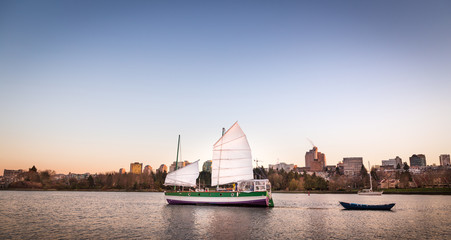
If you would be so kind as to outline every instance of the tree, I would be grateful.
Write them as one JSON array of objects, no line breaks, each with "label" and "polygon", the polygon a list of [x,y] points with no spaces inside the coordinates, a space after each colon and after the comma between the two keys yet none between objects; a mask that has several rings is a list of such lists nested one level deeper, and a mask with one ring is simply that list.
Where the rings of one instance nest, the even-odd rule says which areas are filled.
[{"label": "tree", "polygon": [[37,172],[37,169],[34,164],[33,167],[29,169],[29,172]]},{"label": "tree", "polygon": [[88,180],[89,188],[93,188],[95,185],[94,180],[92,176],[93,175],[89,175]]},{"label": "tree", "polygon": [[198,179],[197,178],[196,182],[200,182],[201,186],[208,187],[212,186],[211,185],[211,172],[205,171],[201,171],[203,172],[200,172]]},{"label": "tree", "polygon": [[403,170],[404,169],[406,171],[408,171],[410,167],[408,166],[407,162],[404,162]]},{"label": "tree", "polygon": [[363,164],[360,171],[360,174],[362,177],[363,178],[367,176],[368,174],[367,170]]},{"label": "tree", "polygon": [[307,174],[304,177],[304,188],[307,190],[311,190],[315,188],[315,183],[313,178],[314,177]]}]

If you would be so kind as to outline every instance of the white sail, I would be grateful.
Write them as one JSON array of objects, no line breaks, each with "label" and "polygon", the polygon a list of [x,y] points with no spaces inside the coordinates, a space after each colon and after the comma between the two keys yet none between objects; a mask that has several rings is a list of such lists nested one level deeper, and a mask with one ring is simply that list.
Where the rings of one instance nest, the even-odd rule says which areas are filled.
[{"label": "white sail", "polygon": [[237,122],[214,144],[213,151],[211,185],[213,186],[231,183],[243,180],[253,179],[253,168],[252,163],[251,150],[245,134],[240,127]]},{"label": "white sail", "polygon": [[199,160],[197,160],[197,161],[190,164],[173,172],[168,173],[165,180],[164,185],[179,186],[192,187],[196,187],[196,179],[197,179],[199,175],[199,171],[198,164]]}]

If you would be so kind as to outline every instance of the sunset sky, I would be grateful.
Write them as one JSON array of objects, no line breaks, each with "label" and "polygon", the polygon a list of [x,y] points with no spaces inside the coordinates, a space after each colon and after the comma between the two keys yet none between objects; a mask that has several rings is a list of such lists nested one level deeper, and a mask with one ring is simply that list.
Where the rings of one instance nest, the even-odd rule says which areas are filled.
[{"label": "sunset sky", "polygon": [[363,157],[364,163],[379,164],[384,160],[398,156],[408,162],[412,154],[425,154],[428,165],[439,164],[439,154],[451,154],[451,1],[163,1],[6,1],[0,3],[0,176],[4,169],[27,169],[34,165],[40,170],[51,169],[59,173],[109,172],[124,168],[128,171],[130,162],[138,161],[157,169],[163,163],[168,165],[176,159],[177,137],[181,134],[183,160],[204,162],[212,157],[212,146],[220,137],[222,127],[229,128],[236,120],[247,135],[254,159],[258,159],[265,166],[279,162],[293,163],[303,167],[305,152],[312,148],[307,138],[311,139],[321,152],[325,153],[328,165],[336,163],[346,157]]}]

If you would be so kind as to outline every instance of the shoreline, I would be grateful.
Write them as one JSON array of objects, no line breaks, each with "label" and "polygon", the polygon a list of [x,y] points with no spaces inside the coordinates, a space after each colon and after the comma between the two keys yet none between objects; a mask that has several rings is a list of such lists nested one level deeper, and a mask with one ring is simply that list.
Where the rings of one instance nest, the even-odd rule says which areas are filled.
[{"label": "shoreline", "polygon": [[[398,194],[403,195],[451,195],[451,188],[424,188],[420,189],[386,189],[382,191],[384,195]],[[79,192],[159,192],[163,193],[165,191],[152,190],[148,189],[142,190],[113,189],[50,189],[28,188],[13,188],[9,189],[0,189],[0,191],[56,191]],[[272,193],[291,194],[357,194],[358,190],[352,191],[314,191],[316,190],[308,191],[282,191],[272,191]]]},{"label": "shoreline", "polygon": [[[419,189],[383,189],[383,195],[390,195],[394,194],[407,195],[451,195],[451,188],[423,188]],[[285,193],[300,194],[353,194],[357,194],[359,190],[354,190],[356,191],[273,191],[273,193],[280,193],[287,194]]]}]

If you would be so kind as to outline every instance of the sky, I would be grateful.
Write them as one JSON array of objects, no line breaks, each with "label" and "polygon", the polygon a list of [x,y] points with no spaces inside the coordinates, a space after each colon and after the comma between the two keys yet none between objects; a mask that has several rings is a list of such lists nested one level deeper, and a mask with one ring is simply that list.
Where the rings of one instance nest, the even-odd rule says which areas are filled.
[{"label": "sky", "polygon": [[211,158],[213,144],[219,139],[223,127],[228,128],[237,120],[247,136],[254,158],[263,166],[282,162],[305,166],[305,152],[312,148],[308,138],[325,154],[328,165],[336,164],[345,157],[362,157],[365,164],[369,161],[373,165],[397,156],[408,162],[412,154],[425,154],[428,165],[439,164],[439,154],[451,154],[451,1],[151,1],[48,1],[0,1],[0,172],[4,169],[27,169],[35,165],[38,170],[52,169],[59,173],[99,173],[129,169],[130,162],[141,162],[155,169],[162,164],[170,165],[176,158],[177,138],[180,133],[182,160],[203,162]]}]

